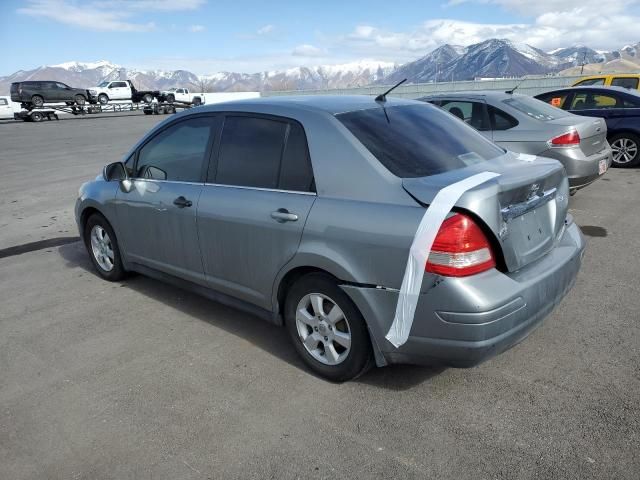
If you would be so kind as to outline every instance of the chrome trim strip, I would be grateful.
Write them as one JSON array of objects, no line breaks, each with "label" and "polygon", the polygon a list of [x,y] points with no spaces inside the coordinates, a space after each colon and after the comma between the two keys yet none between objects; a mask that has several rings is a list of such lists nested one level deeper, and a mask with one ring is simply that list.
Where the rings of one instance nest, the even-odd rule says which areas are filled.
[{"label": "chrome trim strip", "polygon": [[546,191],[541,194],[537,194],[525,201],[517,204],[510,205],[507,207],[501,209],[501,213],[504,220],[508,221],[523,215],[537,208],[555,198],[557,191],[556,187]]},{"label": "chrome trim strip", "polygon": [[204,183],[202,182],[195,182],[179,181],[163,180],[146,178],[138,177],[130,177],[129,180],[134,181],[143,181],[157,183],[174,183],[178,184],[197,185],[204,185]]},{"label": "chrome trim strip", "polygon": [[308,195],[317,196],[317,192],[309,192],[295,191],[279,189],[274,189],[258,187],[241,186],[210,183],[204,183],[205,186],[214,186],[219,187],[240,189],[251,190],[264,191],[269,192],[288,193],[302,195]]}]

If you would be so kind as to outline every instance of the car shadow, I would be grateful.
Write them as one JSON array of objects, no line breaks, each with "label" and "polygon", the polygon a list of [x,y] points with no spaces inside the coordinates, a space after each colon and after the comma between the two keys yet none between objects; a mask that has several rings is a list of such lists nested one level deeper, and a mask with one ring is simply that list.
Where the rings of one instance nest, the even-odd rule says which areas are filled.
[{"label": "car shadow", "polygon": [[[130,288],[139,293],[216,327],[243,339],[277,358],[318,378],[324,380],[311,372],[304,364],[291,344],[286,331],[254,315],[221,304],[191,292],[142,275],[133,275],[122,282],[122,286]],[[383,368],[373,368],[354,382],[391,390],[406,390],[426,381],[442,372],[445,368],[433,368],[404,365],[394,365]],[[99,278],[83,245],[79,242],[59,246],[58,251],[69,268],[79,268]]]}]

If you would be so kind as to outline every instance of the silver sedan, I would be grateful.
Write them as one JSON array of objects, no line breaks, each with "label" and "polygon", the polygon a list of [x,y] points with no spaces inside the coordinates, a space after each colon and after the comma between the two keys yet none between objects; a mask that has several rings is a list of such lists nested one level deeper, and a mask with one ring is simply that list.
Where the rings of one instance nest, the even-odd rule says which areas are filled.
[{"label": "silver sedan", "polygon": [[486,137],[511,151],[557,159],[564,165],[567,172],[572,193],[588,185],[602,176],[612,163],[612,152],[607,140],[607,127],[604,119],[574,115],[531,97],[513,93],[493,91],[468,91],[437,94],[426,96],[422,100],[439,106],[472,126]]},{"label": "silver sedan", "polygon": [[272,97],[207,106],[172,116],[147,133],[121,161],[106,166],[99,177],[82,185],[76,205],[76,221],[98,275],[109,281],[120,281],[133,271],[166,281],[285,326],[299,355],[313,371],[336,382],[361,375],[369,366],[403,362],[471,366],[505,350],[529,334],[562,299],[574,283],[581,264],[585,241],[568,212],[569,184],[562,164],[550,159],[524,160],[492,143],[448,113],[422,102],[361,96]]}]

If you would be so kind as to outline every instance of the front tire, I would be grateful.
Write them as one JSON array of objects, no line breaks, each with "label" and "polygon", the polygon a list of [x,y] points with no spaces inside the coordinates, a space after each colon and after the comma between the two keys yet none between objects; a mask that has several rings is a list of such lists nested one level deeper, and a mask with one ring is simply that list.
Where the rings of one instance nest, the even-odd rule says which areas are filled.
[{"label": "front tire", "polygon": [[167,94],[167,102],[172,103],[176,102],[175,101],[175,96],[173,94],[169,94],[168,96]]},{"label": "front tire", "polygon": [[294,347],[307,366],[322,377],[335,382],[342,382],[356,378],[371,367],[373,355],[368,331],[365,321],[353,302],[329,275],[313,273],[302,277],[292,286],[287,295],[284,312],[285,324]]},{"label": "front tire", "polygon": [[640,137],[632,133],[625,132],[620,134],[614,135],[610,140],[613,156],[613,166],[627,168],[640,166]]},{"label": "front tire", "polygon": [[104,105],[108,103],[109,101],[109,97],[105,94],[101,94],[98,96],[98,100],[101,105]]},{"label": "front tire", "polygon": [[100,214],[95,213],[90,216],[85,225],[84,232],[84,239],[87,250],[94,266],[101,277],[109,281],[117,281],[122,280],[126,275],[126,271],[123,269],[120,251],[114,231],[108,221]]},{"label": "front tire", "polygon": [[150,94],[145,94],[143,97],[143,102],[147,103],[148,104],[152,103],[153,99],[153,96]]},{"label": "front tire", "polygon": [[74,98],[76,104],[81,106],[85,104],[86,100],[84,96],[82,95],[76,95]]}]

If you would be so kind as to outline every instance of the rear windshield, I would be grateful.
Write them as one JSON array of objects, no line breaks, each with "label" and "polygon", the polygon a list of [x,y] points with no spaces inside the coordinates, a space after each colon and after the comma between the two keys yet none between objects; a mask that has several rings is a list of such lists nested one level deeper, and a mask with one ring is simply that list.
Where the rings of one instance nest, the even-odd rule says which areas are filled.
[{"label": "rear windshield", "polygon": [[435,107],[426,104],[374,108],[335,115],[367,149],[390,171],[395,175],[402,178],[423,177],[461,168],[486,161],[503,155],[505,151],[487,140],[475,130],[456,117]]},{"label": "rear windshield", "polygon": [[517,110],[535,119],[542,121],[548,121],[563,117],[570,115],[569,114],[558,108],[552,106],[540,100],[531,97],[521,96],[503,100],[504,103]]}]

